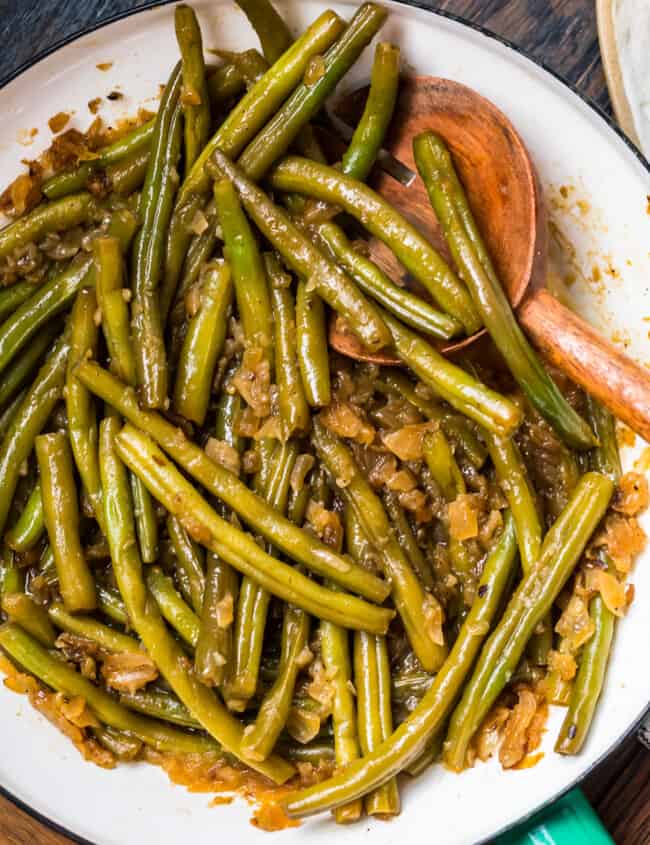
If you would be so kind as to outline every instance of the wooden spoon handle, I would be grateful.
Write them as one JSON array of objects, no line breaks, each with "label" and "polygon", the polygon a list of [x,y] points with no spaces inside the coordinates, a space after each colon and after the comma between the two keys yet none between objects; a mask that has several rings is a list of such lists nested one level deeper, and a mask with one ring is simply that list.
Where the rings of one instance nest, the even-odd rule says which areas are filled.
[{"label": "wooden spoon handle", "polygon": [[546,359],[603,403],[619,419],[623,421],[646,440],[650,442],[650,371],[639,365],[598,334],[594,329],[565,307],[546,290],[537,290],[518,309],[518,316],[528,335]]}]

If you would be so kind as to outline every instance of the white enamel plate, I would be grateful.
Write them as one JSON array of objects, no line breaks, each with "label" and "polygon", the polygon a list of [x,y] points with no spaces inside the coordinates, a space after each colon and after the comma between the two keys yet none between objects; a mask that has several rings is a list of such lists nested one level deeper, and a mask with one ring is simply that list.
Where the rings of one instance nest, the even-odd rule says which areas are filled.
[{"label": "white enamel plate", "polygon": [[[572,282],[563,294],[591,321],[640,360],[650,361],[650,217],[647,212],[650,177],[646,161],[588,104],[557,79],[502,42],[457,21],[406,5],[388,2],[391,16],[380,37],[398,42],[409,66],[418,72],[459,80],[490,99],[509,116],[529,147],[548,195],[556,250],[553,280],[557,290],[562,279]],[[590,770],[639,721],[650,701],[650,674],[647,670],[647,651],[650,640],[650,556],[635,566],[636,600],[619,627],[605,693],[584,752],[576,758],[560,758],[551,751],[562,713],[552,713],[541,762],[527,771],[503,772],[496,764],[480,765],[458,777],[437,767],[403,788],[403,814],[390,823],[369,820],[350,827],[335,827],[328,815],[279,834],[286,845],[329,843],[333,835],[341,845],[367,840],[377,845],[399,842],[465,845],[485,840],[551,801]],[[22,804],[79,838],[102,845],[178,844],[208,845],[227,840],[245,845],[268,842],[268,836],[249,825],[250,810],[242,801],[210,809],[210,796],[193,794],[169,783],[162,771],[144,764],[126,765],[108,773],[84,762],[72,746],[21,697],[1,688],[0,693],[0,785]],[[56,111],[73,111],[73,124],[84,130],[92,119],[86,103],[115,89],[125,98],[104,104],[106,120],[134,113],[140,105],[154,109],[159,86],[177,59],[172,5],[163,5],[120,19],[65,45],[20,74],[0,90],[0,182],[6,184],[19,172],[21,159],[34,157],[52,141],[46,122]],[[255,44],[254,35],[240,12],[227,0],[195,0],[207,46],[238,50]],[[315,18],[326,6],[317,0],[287,0],[277,5],[297,32]],[[344,84],[350,87],[368,78],[370,50]],[[350,1],[328,4],[343,16],[350,17],[356,5]],[[629,469],[645,445],[638,442],[623,455]],[[32,129],[39,129],[29,147],[23,146]],[[111,62],[110,70],[100,71],[96,65]]]}]

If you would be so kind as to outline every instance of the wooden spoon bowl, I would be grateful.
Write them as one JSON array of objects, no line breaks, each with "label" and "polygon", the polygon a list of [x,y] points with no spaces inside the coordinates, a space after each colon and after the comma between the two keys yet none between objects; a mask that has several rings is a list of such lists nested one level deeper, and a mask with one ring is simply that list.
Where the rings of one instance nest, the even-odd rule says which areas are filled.
[{"label": "wooden spoon bowl", "polygon": [[[546,359],[595,396],[644,438],[650,441],[650,373],[622,353],[544,289],[547,269],[547,218],[540,183],[526,146],[506,116],[495,105],[468,87],[446,79],[415,75],[402,80],[395,115],[385,142],[387,151],[417,174],[412,147],[413,138],[428,129],[437,132],[447,143],[478,225],[510,301],[524,330]],[[450,261],[449,253],[422,181],[418,175],[407,187],[382,169],[374,175],[373,187],[429,240]],[[400,364],[391,353],[371,353],[336,319],[330,323],[330,345],[343,355],[380,364]],[[390,250],[376,238],[369,239],[370,256],[396,283],[413,287],[413,282]],[[335,114],[350,126],[355,126],[367,96],[367,88],[355,91],[336,104]],[[466,348],[486,332],[482,332],[441,347],[441,352],[450,353]]]}]

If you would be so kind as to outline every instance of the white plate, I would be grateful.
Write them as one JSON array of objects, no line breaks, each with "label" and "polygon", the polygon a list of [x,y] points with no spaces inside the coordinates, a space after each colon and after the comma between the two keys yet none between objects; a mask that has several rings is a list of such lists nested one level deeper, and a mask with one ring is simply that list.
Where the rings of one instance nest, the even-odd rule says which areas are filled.
[{"label": "white plate", "polygon": [[[387,3],[393,13],[381,36],[401,44],[407,62],[419,72],[449,77],[474,87],[508,114],[530,148],[551,201],[553,222],[573,247],[573,258],[556,275],[571,273],[576,279],[567,293],[570,300],[608,335],[614,334],[636,357],[647,360],[650,305],[650,218],[647,213],[650,179],[646,163],[596,111],[558,80],[503,43],[456,21],[398,3]],[[404,804],[401,816],[390,823],[367,821],[352,827],[335,827],[327,815],[281,834],[283,843],[327,843],[333,834],[342,845],[368,839],[375,845],[393,845],[396,841],[461,845],[487,839],[561,793],[584,774],[638,721],[650,701],[650,673],[646,672],[650,625],[650,561],[647,554],[635,569],[636,600],[618,632],[605,695],[583,754],[564,760],[550,750],[562,713],[553,713],[542,762],[527,771],[503,773],[497,765],[481,765],[458,777],[438,767],[403,789]],[[82,762],[75,749],[19,696],[0,690],[0,783],[21,802],[76,835],[101,845],[169,845],[189,841],[196,845],[213,845],[216,838],[252,845],[269,837],[248,824],[250,809],[241,800],[228,807],[208,808],[209,796],[188,794],[183,788],[170,785],[160,770],[144,765],[123,766],[109,773]],[[139,105],[150,105],[177,57],[171,4],[132,15],[73,41],[23,73],[0,91],[0,112],[3,118],[0,152],[0,182],[7,183],[19,169],[20,159],[34,156],[51,141],[46,120],[59,110],[74,110],[74,124],[84,129],[89,123],[88,101],[117,87],[127,96],[111,106],[105,117],[133,113]],[[238,49],[255,43],[250,28],[231,2],[196,0],[207,46]],[[315,0],[287,0],[278,4],[297,32],[325,7]],[[368,78],[369,51],[345,84]],[[32,127],[40,130],[29,149],[16,142]],[[350,1],[328,4],[348,18],[355,7]],[[102,72],[95,65],[113,61],[110,71]],[[559,194],[559,186],[570,186],[566,200]],[[589,282],[597,266],[603,280]],[[624,455],[629,466],[634,459],[633,449]]]}]

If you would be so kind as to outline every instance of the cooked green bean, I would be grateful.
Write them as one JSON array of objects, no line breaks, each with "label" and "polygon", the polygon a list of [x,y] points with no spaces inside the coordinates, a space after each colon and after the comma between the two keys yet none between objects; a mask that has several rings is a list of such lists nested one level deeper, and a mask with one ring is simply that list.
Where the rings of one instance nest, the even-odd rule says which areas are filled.
[{"label": "cooked green bean", "polygon": [[284,610],[282,633],[282,651],[277,678],[271,688],[264,697],[259,709],[255,724],[245,729],[242,744],[242,752],[247,759],[254,760],[266,759],[273,749],[280,733],[286,723],[291,705],[297,676],[302,667],[301,660],[308,643],[310,624],[309,616],[300,610],[289,605]]},{"label": "cooked green bean", "polygon": [[142,742],[138,739],[125,732],[116,730],[112,728],[100,728],[92,728],[92,736],[105,748],[109,751],[121,762],[130,762],[136,759],[139,755],[142,749]]},{"label": "cooked green bean", "polygon": [[280,255],[288,266],[307,282],[307,288],[315,290],[327,304],[347,319],[352,330],[369,349],[375,351],[390,342],[390,336],[375,306],[367,300],[341,268],[329,259],[291,220],[284,210],[275,205],[265,193],[245,177],[244,173],[218,149],[213,156],[213,161],[219,175],[227,177],[236,187],[243,205],[251,219]]},{"label": "cooked green bean", "polygon": [[43,535],[45,530],[43,511],[43,505],[40,484],[37,480],[34,486],[28,500],[17,521],[5,537],[5,541],[14,551],[23,553],[33,548],[39,541]]},{"label": "cooked green bean", "polygon": [[41,432],[57,402],[62,398],[67,361],[70,349],[69,332],[66,331],[56,343],[50,355],[39,371],[34,382],[16,409],[0,446],[0,536],[4,533],[11,505],[19,478],[21,466],[31,453],[35,439]]},{"label": "cooked green bean", "polygon": [[97,423],[94,399],[87,387],[76,378],[74,371],[79,362],[89,357],[96,357],[98,348],[99,333],[95,318],[97,310],[97,301],[94,290],[85,288],[77,294],[70,319],[71,333],[71,344],[66,377],[65,396],[68,424],[68,434],[75,464],[98,524],[103,527],[103,510],[101,500],[101,485],[99,475],[97,435]]},{"label": "cooked green bean", "polygon": [[221,51],[222,56],[229,59],[239,70],[245,82],[246,88],[249,89],[255,85],[259,80],[269,69],[269,62],[255,48],[240,52],[230,53],[226,51]]},{"label": "cooked green bean", "polygon": [[296,561],[371,600],[381,602],[388,596],[389,588],[387,584],[333,551],[281,516],[235,476],[209,459],[201,449],[184,437],[181,431],[157,414],[139,409],[135,393],[93,362],[83,362],[76,373],[91,391],[112,405],[134,424],[146,431],[197,481],[231,508],[255,530]]},{"label": "cooked green bean", "polygon": [[62,432],[37,436],[35,440],[35,449],[38,462],[43,503],[44,520],[55,561],[61,595],[67,609],[71,612],[95,609],[97,601],[94,580],[82,550],[79,533],[79,514],[77,494],[73,473],[72,458],[68,439]]},{"label": "cooked green bean", "polygon": [[55,201],[39,205],[29,213],[19,218],[11,224],[0,230],[0,258],[5,258],[15,249],[42,239],[46,234],[71,228],[86,222],[90,219],[94,208],[94,199],[88,192],[81,192]]},{"label": "cooked green bean", "polygon": [[[388,739],[393,732],[393,722],[391,704],[391,678],[389,658],[386,638],[361,632],[354,632],[354,685],[357,696],[357,713],[359,741],[362,756],[368,755]],[[368,815],[397,815],[400,810],[400,799],[397,779],[393,778],[365,796],[365,808]]]},{"label": "cooked green bean", "polygon": [[215,368],[225,342],[230,305],[232,298],[232,286],[230,268],[226,262],[209,264],[205,269],[202,278],[198,309],[190,321],[184,341],[178,365],[173,401],[176,412],[199,425],[203,424],[207,414]]},{"label": "cooked green bean", "polygon": [[408,270],[425,288],[442,309],[461,323],[468,334],[478,330],[481,323],[469,293],[455,274],[442,258],[416,229],[378,194],[364,184],[332,167],[295,156],[288,156],[275,166],[269,177],[270,184],[276,189],[311,196],[337,205],[357,219],[373,235],[387,244]]},{"label": "cooked green bean", "polygon": [[191,236],[190,224],[210,188],[211,181],[205,166],[215,150],[219,149],[235,158],[276,111],[302,78],[311,58],[329,47],[340,33],[344,25],[340,18],[332,11],[326,11],[318,18],[236,105],[204,148],[181,187],[170,225],[163,284],[161,309],[163,316],[173,300]]},{"label": "cooked green bean", "polygon": [[61,325],[56,319],[36,336],[31,343],[14,362],[12,367],[6,371],[0,380],[0,407],[4,407],[10,402],[23,386],[29,383],[36,369],[43,359],[45,353],[51,346],[54,339],[61,331]]},{"label": "cooked green bean", "polygon": [[428,386],[457,410],[496,434],[506,436],[512,433],[521,422],[522,412],[515,403],[484,385],[463,369],[444,358],[426,341],[412,332],[388,314],[384,313],[383,317],[393,336],[394,346],[399,357]]},{"label": "cooked green bean", "polygon": [[488,452],[486,448],[476,435],[474,430],[475,426],[467,418],[448,413],[442,415],[441,422],[443,430],[472,466],[478,470],[483,466],[488,456]]},{"label": "cooked green bean", "polygon": [[101,237],[93,241],[93,250],[95,274],[95,289],[101,316],[101,325],[106,342],[111,370],[120,379],[130,385],[136,385],[135,360],[130,332],[128,299],[130,292],[125,293],[122,250],[118,239],[113,237]]},{"label": "cooked green bean", "polygon": [[472,676],[452,717],[444,753],[445,763],[455,770],[463,769],[468,743],[514,671],[525,648],[538,623],[546,616],[571,573],[577,561],[608,505],[613,491],[613,483],[605,476],[591,472],[584,475],[575,489],[567,506],[546,536],[536,565],[520,582],[501,619],[482,651]]},{"label": "cooked green bean", "polygon": [[[200,620],[200,631],[196,647],[195,660],[195,670],[200,680],[208,686],[223,686],[231,667],[233,654],[233,619],[238,587],[237,575],[230,566],[213,553],[207,553],[207,571],[205,595]],[[246,755],[246,737],[242,743],[242,753]]]},{"label": "cooked green bean", "polygon": [[75,634],[95,642],[107,651],[118,653],[137,653],[142,652],[142,648],[137,640],[103,624],[88,616],[74,615],[68,613],[63,605],[58,602],[49,606],[47,611],[52,622],[60,629],[68,633]]},{"label": "cooked green bean", "polygon": [[239,158],[239,165],[250,178],[257,181],[263,177],[276,160],[286,152],[300,131],[320,109],[341,80],[385,22],[388,11],[373,3],[364,3],[357,11],[339,38],[322,57],[322,71],[303,81],[250,143]]},{"label": "cooked green bean", "polygon": [[203,552],[190,537],[179,520],[170,514],[167,518],[167,529],[176,558],[176,565],[178,570],[182,571],[189,586],[189,593],[187,597],[193,608],[195,613],[200,614],[202,610],[205,587],[205,562]]},{"label": "cooked green bean", "polygon": [[141,554],[144,563],[152,563],[158,559],[158,525],[154,502],[145,486],[137,476],[131,474],[130,482],[133,499],[137,536]]},{"label": "cooked green bean", "polygon": [[[116,437],[120,422],[114,417],[103,420],[100,429],[100,462],[108,537],[115,575],[133,625],[151,658],[181,701],[208,732],[228,751],[239,757],[243,730],[241,725],[232,717],[211,690],[201,684],[189,669],[181,647],[168,632],[157,609],[148,597],[142,574],[142,563],[138,553],[126,472],[115,451]],[[292,775],[294,769],[276,756],[254,767],[276,782],[283,782]]]},{"label": "cooked green bean", "polygon": [[115,448],[133,472],[139,475],[153,494],[184,526],[196,539],[244,575],[249,575],[271,593],[311,613],[349,627],[383,633],[393,615],[392,611],[374,606],[351,595],[334,593],[318,585],[289,566],[271,557],[258,546],[253,539],[220,517],[171,463],[148,436],[128,424],[115,439]]},{"label": "cooked green bean", "polygon": [[201,725],[189,712],[179,699],[172,694],[148,688],[131,693],[122,693],[119,699],[121,704],[130,709],[148,716],[185,727],[201,729]]},{"label": "cooked green bean", "polygon": [[237,0],[237,4],[244,12],[256,33],[260,41],[265,58],[271,63],[277,61],[293,42],[292,36],[287,26],[268,0]]},{"label": "cooked green bean", "polygon": [[161,722],[131,713],[108,693],[96,686],[67,664],[51,654],[17,626],[10,624],[0,628],[0,645],[13,660],[48,686],[69,696],[81,696],[99,719],[108,726],[124,731],[140,739],[146,744],[161,752],[193,754],[219,750],[213,740],[195,733],[187,733],[168,726]]},{"label": "cooked green bean", "polygon": [[165,237],[171,216],[177,184],[177,165],[180,154],[182,130],[182,115],[179,101],[182,84],[180,64],[173,71],[163,94],[156,119],[156,126],[151,144],[151,153],[139,208],[142,219],[142,226],[135,239],[132,260],[132,287],[133,291],[132,314],[133,342],[136,364],[137,381],[144,404],[150,407],[163,407],[167,397],[168,375],[159,300],[159,290],[164,267]]},{"label": "cooked green bean", "polygon": [[450,445],[442,430],[438,429],[425,435],[423,442],[423,453],[428,468],[447,502],[453,502],[456,497],[466,493],[466,485],[461,471],[457,463]]},{"label": "cooked green bean", "polygon": [[382,503],[358,467],[350,450],[316,418],[313,428],[312,442],[320,459],[327,469],[336,484],[340,486],[373,544],[377,549],[387,578],[392,584],[392,598],[403,623],[408,639],[423,667],[429,671],[437,671],[446,657],[446,648],[434,640],[430,618],[433,611],[433,597],[427,594],[418,580],[390,524]]},{"label": "cooked green bean", "polygon": [[217,68],[208,76],[207,81],[208,94],[210,101],[211,107],[214,112],[219,113],[226,102],[233,98],[239,97],[246,89],[246,82],[239,68],[234,63],[226,63]]},{"label": "cooked green bean", "polygon": [[400,503],[396,494],[387,490],[382,497],[384,505],[397,539],[422,584],[429,589],[433,589],[434,583],[432,571],[417,543],[406,514]]},{"label": "cooked green bean", "polygon": [[586,396],[589,420],[598,440],[598,446],[591,451],[589,456],[592,469],[609,476],[616,484],[622,473],[616,430],[616,421],[612,414],[594,398],[587,394]]},{"label": "cooked green bean", "polygon": [[97,168],[105,168],[141,153],[149,148],[154,131],[155,119],[151,119],[123,137],[98,151],[98,157],[91,162],[83,162],[71,171],[64,171],[53,176],[43,184],[42,191],[48,199],[54,200],[83,189]]},{"label": "cooked green bean", "polygon": [[426,132],[414,139],[414,155],[418,170],[427,188],[432,205],[440,222],[454,259],[470,289],[485,326],[513,375],[533,406],[549,421],[568,444],[577,449],[588,449],[594,445],[594,435],[588,425],[573,409],[543,367],[519,326],[484,245],[456,173],[449,153],[442,140],[432,132]]},{"label": "cooked green bean", "polygon": [[108,166],[104,172],[109,189],[118,195],[127,196],[140,189],[145,181],[150,155],[149,149],[145,148],[129,157]]},{"label": "cooked green bean", "polygon": [[275,370],[278,389],[278,402],[283,434],[285,439],[297,434],[303,434],[310,429],[310,411],[305,394],[298,364],[296,344],[296,317],[294,297],[286,282],[291,280],[282,271],[275,255],[268,253],[265,257],[266,270],[271,284],[271,301],[275,325]]},{"label": "cooked green bean", "polygon": [[211,121],[209,96],[206,81],[201,32],[196,15],[192,8],[184,4],[180,4],[175,7],[175,25],[176,35],[182,57],[182,83],[181,102],[183,107],[185,144],[184,149],[186,174],[190,170],[209,138]]},{"label": "cooked green bean", "polygon": [[369,259],[353,249],[343,230],[334,223],[323,223],[318,228],[318,233],[334,257],[356,282],[362,290],[409,326],[438,339],[447,340],[462,330],[461,324],[453,318],[435,309],[425,300],[392,282],[380,268]]},{"label": "cooked green bean", "polygon": [[43,606],[36,604],[33,598],[21,592],[11,592],[5,593],[3,590],[2,601],[2,609],[7,615],[10,621],[18,625],[43,645],[49,648],[53,647],[56,639],[56,633],[48,616],[48,612]]},{"label": "cooked green bean", "polygon": [[214,194],[219,220],[223,234],[225,254],[231,266],[236,300],[246,342],[251,346],[259,346],[263,351],[272,368],[271,348],[273,333],[273,323],[267,278],[263,261],[255,236],[242,209],[236,190],[228,180],[222,180],[215,183]]},{"label": "cooked green bean", "polygon": [[480,598],[472,606],[449,655],[423,699],[405,721],[382,743],[359,760],[351,763],[341,772],[319,784],[289,795],[282,801],[291,817],[302,817],[335,807],[362,796],[386,783],[418,758],[439,730],[452,707],[479,650],[491,623],[499,609],[504,590],[509,581],[516,557],[516,540],[512,521],[508,518],[501,538],[487,559],[481,578]]},{"label": "cooked green bean", "polygon": [[124,604],[120,596],[118,591],[101,584],[97,584],[98,607],[109,619],[127,628],[129,627],[128,615]]},{"label": "cooked green bean", "polygon": [[13,551],[6,546],[2,548],[0,563],[0,593],[3,597],[8,594],[23,592],[25,587],[25,580],[24,573],[17,564],[16,557]]},{"label": "cooked green bean", "polygon": [[222,391],[217,402],[215,433],[216,438],[230,446],[239,454],[244,450],[245,440],[239,433],[239,425],[242,408],[241,395],[230,386],[230,380],[239,367],[239,362],[235,361],[225,373],[222,385]]},{"label": "cooked green bean", "polygon": [[186,254],[174,303],[165,301],[166,290],[161,290],[161,312],[163,316],[167,315],[169,308],[173,304],[170,320],[173,326],[184,320],[186,315],[185,297],[199,277],[204,264],[213,256],[218,240],[216,223],[217,219],[215,203],[209,203],[205,210],[205,217],[208,227],[200,234],[195,234],[192,238]]},{"label": "cooked green bean", "polygon": [[35,287],[33,283],[28,281],[14,283],[13,285],[0,289],[0,321],[3,321],[28,299],[30,298],[35,291]]},{"label": "cooked green bean", "polygon": [[297,285],[296,300],[296,332],[297,354],[304,392],[310,407],[323,407],[329,404],[331,400],[330,371],[325,312],[322,299],[315,292],[308,290],[306,282],[299,278]]},{"label": "cooked green bean", "polygon": [[184,641],[194,648],[198,642],[200,622],[198,616],[185,602],[177,591],[171,578],[167,576],[157,567],[152,567],[147,570],[146,577],[147,587],[155,599],[162,616],[178,633]]}]

